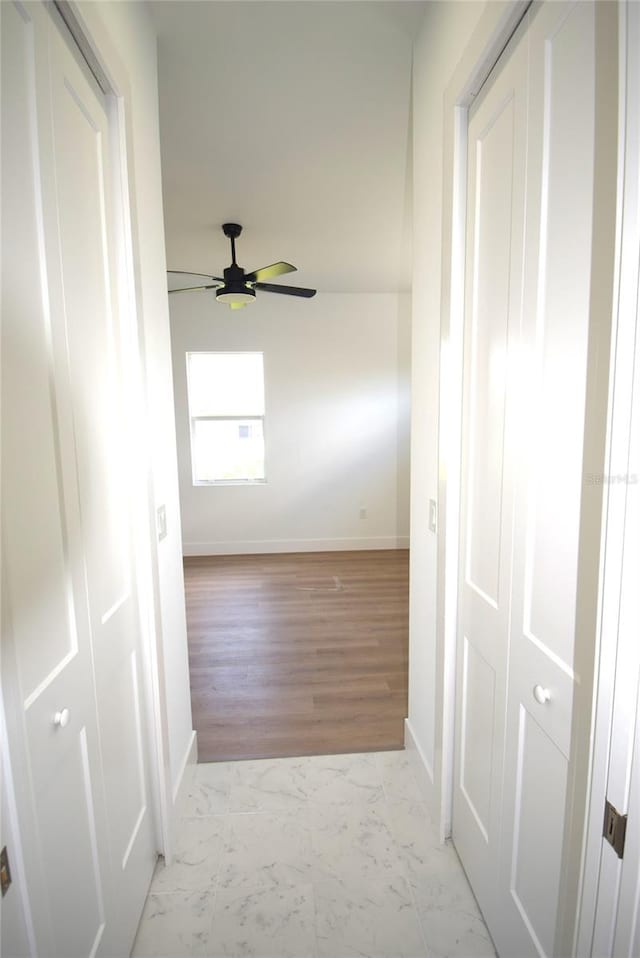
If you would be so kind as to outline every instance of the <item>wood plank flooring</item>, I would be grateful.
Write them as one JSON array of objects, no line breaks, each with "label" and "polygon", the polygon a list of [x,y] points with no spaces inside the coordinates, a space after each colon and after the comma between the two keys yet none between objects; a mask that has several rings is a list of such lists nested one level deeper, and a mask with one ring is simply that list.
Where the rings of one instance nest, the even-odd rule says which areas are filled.
[{"label": "wood plank flooring", "polygon": [[185,580],[193,718],[198,735],[199,761],[206,761],[392,749],[402,747],[407,706],[408,638],[408,550],[185,558]]}]

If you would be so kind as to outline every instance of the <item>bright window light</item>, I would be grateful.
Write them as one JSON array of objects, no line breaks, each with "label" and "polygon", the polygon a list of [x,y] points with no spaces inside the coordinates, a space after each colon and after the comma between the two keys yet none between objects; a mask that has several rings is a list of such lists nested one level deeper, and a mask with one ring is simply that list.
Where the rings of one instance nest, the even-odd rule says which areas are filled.
[{"label": "bright window light", "polygon": [[254,352],[215,353],[189,352],[187,358],[188,388],[193,479],[194,484],[237,482],[259,482],[265,479],[264,456],[264,387],[263,354]]}]

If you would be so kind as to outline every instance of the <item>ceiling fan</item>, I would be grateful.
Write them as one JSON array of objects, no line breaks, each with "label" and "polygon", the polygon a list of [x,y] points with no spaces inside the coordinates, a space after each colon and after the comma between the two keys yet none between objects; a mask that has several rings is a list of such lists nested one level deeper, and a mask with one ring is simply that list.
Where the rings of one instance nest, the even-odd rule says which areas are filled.
[{"label": "ceiling fan", "polygon": [[[232,264],[223,271],[223,278],[180,270],[168,270],[169,286],[169,293],[215,289],[217,301],[227,304],[233,309],[241,308],[256,300],[256,290],[308,298],[313,297],[316,293],[315,289],[272,284],[263,281],[297,270],[295,266],[281,261],[248,273],[236,263],[235,241],[242,233],[242,226],[235,223],[226,223],[221,227],[225,235],[231,241]],[[205,278],[208,282],[204,284],[198,282],[197,277]],[[193,284],[186,278],[193,277]]]}]

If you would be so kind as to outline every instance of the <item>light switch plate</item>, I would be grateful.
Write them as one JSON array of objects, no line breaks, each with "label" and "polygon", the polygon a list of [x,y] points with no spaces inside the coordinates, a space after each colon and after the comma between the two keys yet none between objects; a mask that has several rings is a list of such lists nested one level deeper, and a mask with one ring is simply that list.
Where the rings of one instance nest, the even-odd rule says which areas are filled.
[{"label": "light switch plate", "polygon": [[162,505],[157,508],[157,533],[159,542],[167,536],[167,526],[166,509],[165,505]]},{"label": "light switch plate", "polygon": [[437,534],[437,504],[435,500],[431,499],[429,501],[429,511],[428,526],[430,531]]}]

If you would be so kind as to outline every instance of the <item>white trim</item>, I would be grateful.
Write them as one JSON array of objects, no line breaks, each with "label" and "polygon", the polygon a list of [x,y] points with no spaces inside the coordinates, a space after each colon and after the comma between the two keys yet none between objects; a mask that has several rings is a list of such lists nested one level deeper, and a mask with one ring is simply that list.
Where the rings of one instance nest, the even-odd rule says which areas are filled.
[{"label": "white trim", "polygon": [[178,803],[182,789],[189,784],[189,776],[188,772],[191,766],[196,766],[198,758],[197,731],[193,730],[175,782],[173,783],[172,796],[174,810]]},{"label": "white trim", "polygon": [[384,537],[340,538],[336,539],[282,539],[194,542],[184,542],[183,547],[184,556],[291,553],[316,552],[409,549],[409,536],[388,536]]},{"label": "white trim", "polygon": [[198,759],[197,731],[193,730],[191,735],[174,782],[171,786],[169,807],[167,813],[167,840],[164,845],[159,851],[163,856],[165,865],[170,865],[173,860],[173,853],[179,828],[180,812],[189,793]]},{"label": "white trim", "polygon": [[619,120],[619,16],[624,4],[615,2],[595,4],[596,31],[595,116],[595,139],[589,335],[586,394],[589,403],[586,409],[582,467],[585,480],[580,504],[580,535],[575,630],[581,641],[576,641],[572,665],[576,675],[572,713],[571,746],[564,825],[564,844],[555,946],[559,954],[573,954],[579,917],[579,904],[588,817],[593,740],[596,733],[594,703],[597,690],[601,635],[603,560],[607,545],[603,526],[607,497],[612,491],[608,483],[590,489],[588,481],[590,474],[602,474],[608,467],[611,381],[615,374],[612,358],[616,343],[618,280],[620,264],[620,212],[618,201],[620,186],[619,152],[621,148]]},{"label": "white trim", "polygon": [[80,25],[74,9],[74,4],[68,0],[53,0],[53,4],[64,23],[68,32],[72,37],[83,59],[104,95],[112,92],[111,85],[92,49],[88,43],[83,29]]},{"label": "white trim", "polygon": [[434,778],[433,771],[415,734],[409,718],[405,718],[405,726],[404,747],[409,756],[417,784],[425,802],[431,807],[433,798],[434,784]]},{"label": "white trim", "polygon": [[[624,549],[624,537],[636,536],[628,512],[629,489],[622,483],[610,483],[605,486],[603,539],[605,546],[601,574],[601,611],[599,659],[596,664],[589,800],[575,951],[579,955],[613,953],[615,935],[625,918],[619,907],[621,864],[602,840],[602,824],[605,796],[623,812],[628,810],[628,775],[631,759],[638,662],[620,640],[620,602],[628,554]],[[637,52],[640,35],[640,10],[636,4],[619,4],[620,24],[619,47],[620,69],[618,225],[616,265],[619,271],[612,344],[605,472],[612,476],[633,473],[637,466],[630,458],[634,424],[640,405],[638,391],[640,336],[639,290],[640,202],[638,175],[640,168],[640,59]]]}]

